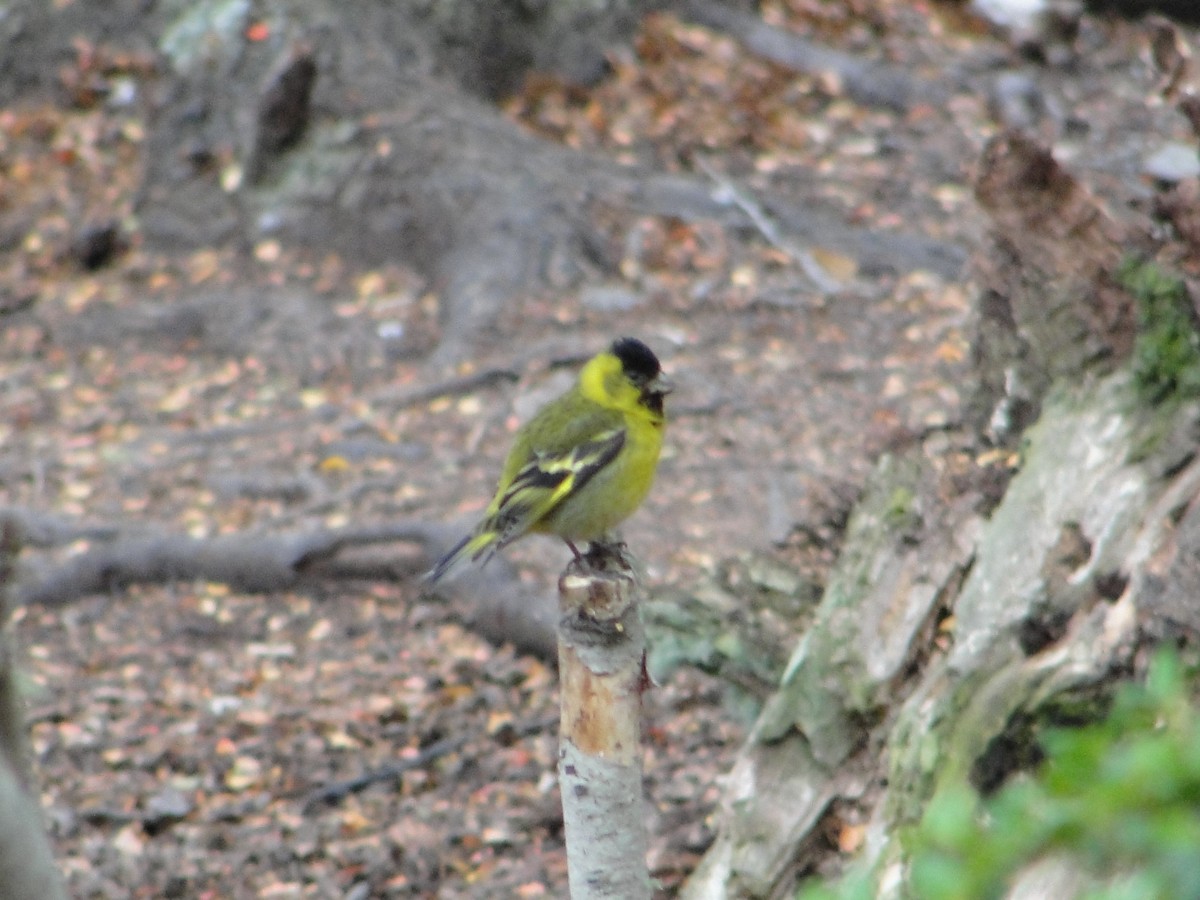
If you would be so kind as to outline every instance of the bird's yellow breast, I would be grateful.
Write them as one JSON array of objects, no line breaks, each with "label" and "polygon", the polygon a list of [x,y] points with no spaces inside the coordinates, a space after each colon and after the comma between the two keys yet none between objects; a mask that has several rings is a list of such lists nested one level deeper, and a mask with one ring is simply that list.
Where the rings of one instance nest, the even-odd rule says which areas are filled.
[{"label": "bird's yellow breast", "polygon": [[627,429],[625,445],[615,459],[577,492],[567,499],[536,526],[536,530],[553,533],[572,541],[590,541],[600,539],[633,513],[643,502],[652,486],[662,446],[662,423],[644,419],[630,423]]}]

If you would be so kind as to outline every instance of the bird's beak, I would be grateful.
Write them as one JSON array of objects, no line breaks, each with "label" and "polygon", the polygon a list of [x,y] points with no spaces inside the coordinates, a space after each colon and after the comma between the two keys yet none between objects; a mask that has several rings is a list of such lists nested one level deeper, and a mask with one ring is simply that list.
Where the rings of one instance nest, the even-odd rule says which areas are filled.
[{"label": "bird's beak", "polygon": [[674,390],[674,386],[670,381],[660,374],[645,384],[641,394],[642,401],[646,407],[662,417],[664,411],[664,397]]}]

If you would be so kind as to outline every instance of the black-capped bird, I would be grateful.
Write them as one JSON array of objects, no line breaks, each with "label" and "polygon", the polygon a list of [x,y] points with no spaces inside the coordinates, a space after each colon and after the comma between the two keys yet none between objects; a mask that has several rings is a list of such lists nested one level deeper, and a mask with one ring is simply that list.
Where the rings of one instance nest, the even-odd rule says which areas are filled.
[{"label": "black-capped bird", "polygon": [[585,363],[574,387],[539,410],[519,431],[504,465],[495,494],[481,522],[435,566],[426,579],[436,582],[470,562],[484,563],[499,550],[530,532],[561,536],[579,559],[576,542],[600,540],[641,505],[652,484],[660,454],[665,421],[663,400],[671,388],[654,353],[640,340],[624,337]]}]

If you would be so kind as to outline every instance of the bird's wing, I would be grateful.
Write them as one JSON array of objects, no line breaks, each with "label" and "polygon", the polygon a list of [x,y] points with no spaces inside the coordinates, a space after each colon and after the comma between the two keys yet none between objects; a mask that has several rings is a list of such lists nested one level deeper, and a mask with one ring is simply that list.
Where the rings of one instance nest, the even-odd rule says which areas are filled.
[{"label": "bird's wing", "polygon": [[532,457],[516,472],[507,488],[500,497],[494,518],[496,530],[500,533],[500,546],[523,534],[548,515],[569,496],[582,488],[600,471],[615,459],[625,444],[626,430],[622,427],[603,430],[562,452],[532,450]]}]

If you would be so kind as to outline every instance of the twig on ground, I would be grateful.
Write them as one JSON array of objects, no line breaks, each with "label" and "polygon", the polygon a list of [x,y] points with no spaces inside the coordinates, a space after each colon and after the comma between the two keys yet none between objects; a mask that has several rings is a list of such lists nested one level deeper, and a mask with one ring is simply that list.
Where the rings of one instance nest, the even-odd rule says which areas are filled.
[{"label": "twig on ground", "polygon": [[[396,761],[364,773],[353,778],[332,782],[308,793],[304,801],[303,810],[308,813],[323,805],[329,805],[340,801],[375,784],[393,781],[407,772],[426,767],[443,757],[461,750],[472,737],[468,735],[461,735],[437,741],[423,748],[412,757]],[[515,727],[510,732],[514,741],[547,731],[557,723],[558,716],[535,720]]]},{"label": "twig on ground", "polygon": [[[217,582],[248,594],[291,590],[324,582],[366,581],[403,582],[419,577],[461,534],[454,526],[407,520],[367,526],[280,533],[234,533],[199,539],[180,534],[122,533],[118,530],[54,521],[56,534],[99,535],[92,547],[60,562],[26,563],[11,591],[14,604],[60,606],[89,595],[107,593],[136,584],[164,584],[193,581]],[[551,597],[532,594],[507,560],[496,559],[484,569],[464,573],[460,584],[441,588],[454,594],[485,582],[490,603],[470,605],[464,624],[492,643],[511,643],[517,649],[550,661],[555,658],[555,614]],[[25,521],[19,510],[0,511],[0,523]],[[419,544],[419,552],[395,553],[386,544]]]},{"label": "twig on ground", "polygon": [[807,248],[783,235],[777,224],[748,193],[742,190],[701,155],[697,155],[693,158],[697,166],[717,184],[725,198],[733,203],[744,212],[763,237],[798,263],[804,273],[818,289],[827,294],[837,293],[844,285],[826,271]]},{"label": "twig on ground", "polygon": [[417,385],[407,389],[398,391],[391,386],[372,397],[373,401],[394,409],[418,405],[445,396],[456,396],[469,393],[500,382],[514,382],[518,380],[518,373],[512,369],[493,367],[434,383]]},{"label": "twig on ground", "polygon": [[[14,601],[19,604],[62,605],[89,594],[101,593],[134,584],[200,580],[220,582],[242,590],[257,592],[287,590],[306,580],[325,576],[322,567],[329,564],[339,552],[349,547],[394,542],[427,544],[440,539],[437,527],[417,522],[402,522],[359,528],[327,529],[282,535],[238,533],[198,539],[185,535],[128,536],[95,546],[54,567],[46,566],[22,577],[14,591]],[[408,574],[417,574],[426,563],[423,558],[411,564]]]},{"label": "twig on ground", "polygon": [[119,535],[119,529],[114,526],[73,522],[63,517],[10,507],[0,507],[0,523],[11,523],[16,526],[22,544],[27,547],[46,548],[61,546],[81,540],[111,540]]},{"label": "twig on ground", "polygon": [[856,102],[904,113],[918,102],[936,104],[946,95],[944,86],[917,78],[897,67],[858,57],[820,45],[769,25],[756,16],[729,8],[726,4],[694,0],[686,6],[685,15],[692,21],[732,36],[754,54],[791,70],[816,75],[831,75],[839,81],[848,96]]}]

